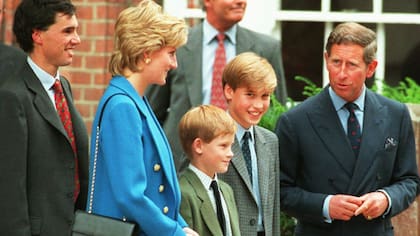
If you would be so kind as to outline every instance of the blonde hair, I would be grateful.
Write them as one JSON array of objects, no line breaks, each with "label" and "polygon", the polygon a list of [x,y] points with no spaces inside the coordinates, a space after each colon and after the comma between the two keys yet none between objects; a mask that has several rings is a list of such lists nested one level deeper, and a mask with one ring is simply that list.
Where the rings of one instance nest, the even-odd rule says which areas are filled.
[{"label": "blonde hair", "polygon": [[160,6],[151,0],[142,0],[137,6],[127,8],[120,13],[115,25],[115,30],[114,49],[109,64],[109,70],[112,75],[122,75],[125,67],[134,72],[138,72],[139,69],[137,64],[139,60],[143,60],[144,54],[158,50],[166,46],[178,48],[187,42],[187,26],[184,20],[167,14],[163,12]]},{"label": "blonde hair", "polygon": [[250,52],[245,52],[238,55],[229,62],[224,69],[222,77],[223,88],[227,83],[234,91],[239,87],[253,88],[264,89],[268,91],[273,91],[277,85],[277,80],[276,75],[273,68],[269,62],[265,58],[261,57],[254,53]]},{"label": "blonde hair", "polygon": [[201,105],[196,107],[189,110],[181,119],[179,125],[179,135],[181,144],[184,151],[190,159],[192,155],[192,144],[196,138],[200,138],[202,140],[206,143],[210,143],[214,138],[225,135],[232,134],[232,135],[236,133],[236,124],[232,118],[223,110],[213,105]]}]

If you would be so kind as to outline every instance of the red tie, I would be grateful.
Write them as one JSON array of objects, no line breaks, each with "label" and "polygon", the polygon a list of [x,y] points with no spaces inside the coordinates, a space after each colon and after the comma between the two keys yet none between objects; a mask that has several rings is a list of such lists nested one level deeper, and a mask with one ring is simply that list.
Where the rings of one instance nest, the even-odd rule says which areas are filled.
[{"label": "red tie", "polygon": [[227,104],[223,93],[222,82],[222,78],[223,68],[225,67],[226,61],[226,56],[225,52],[224,43],[225,35],[221,33],[217,34],[218,46],[216,50],[215,58],[213,68],[213,75],[211,93],[211,98],[210,103],[219,107],[223,109],[224,110],[226,110],[227,106]]},{"label": "red tie", "polygon": [[62,122],[68,136],[70,140],[72,148],[74,153],[75,161],[75,178],[74,200],[75,202],[80,191],[80,185],[78,171],[78,164],[76,144],[73,129],[71,117],[67,103],[63,91],[60,81],[57,78],[53,86],[55,103],[58,114]]}]

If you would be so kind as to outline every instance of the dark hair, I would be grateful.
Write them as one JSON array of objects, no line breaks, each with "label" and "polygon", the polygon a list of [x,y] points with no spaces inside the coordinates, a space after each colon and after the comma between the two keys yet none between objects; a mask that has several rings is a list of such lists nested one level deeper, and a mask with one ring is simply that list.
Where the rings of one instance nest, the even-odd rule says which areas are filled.
[{"label": "dark hair", "polygon": [[24,51],[29,53],[32,52],[34,47],[32,37],[33,30],[37,30],[46,31],[51,25],[55,23],[57,13],[62,13],[65,15],[73,16],[76,10],[74,5],[72,4],[70,0],[23,0],[16,10],[14,18],[13,31],[20,46]]}]

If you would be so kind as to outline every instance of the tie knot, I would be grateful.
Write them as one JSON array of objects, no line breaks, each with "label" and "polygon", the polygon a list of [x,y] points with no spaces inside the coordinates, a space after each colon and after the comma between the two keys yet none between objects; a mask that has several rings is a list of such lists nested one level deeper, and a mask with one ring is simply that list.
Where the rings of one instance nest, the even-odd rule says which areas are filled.
[{"label": "tie knot", "polygon": [[348,111],[352,113],[354,113],[354,111],[359,107],[355,104],[350,102],[348,103],[346,103],[345,106]]},{"label": "tie knot", "polygon": [[250,131],[246,131],[244,134],[242,139],[245,141],[247,141],[251,139],[251,135]]},{"label": "tie knot", "polygon": [[225,34],[223,33],[219,33],[216,37],[219,43],[224,41],[225,37]]},{"label": "tie knot", "polygon": [[52,87],[55,93],[62,93],[63,91],[60,81],[61,80],[56,79]]},{"label": "tie knot", "polygon": [[214,190],[212,191],[216,191],[217,190],[218,192],[218,185],[216,180],[213,180],[211,183],[210,187]]}]

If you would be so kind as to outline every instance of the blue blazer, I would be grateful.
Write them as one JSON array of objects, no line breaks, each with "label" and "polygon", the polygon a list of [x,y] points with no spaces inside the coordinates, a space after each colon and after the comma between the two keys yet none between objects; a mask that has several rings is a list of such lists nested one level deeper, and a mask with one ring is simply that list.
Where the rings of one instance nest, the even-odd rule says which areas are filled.
[{"label": "blue blazer", "polygon": [[[129,221],[137,222],[141,230],[140,235],[185,235],[182,228],[187,226],[179,211],[181,196],[170,148],[167,140],[145,97],[140,97],[134,88],[124,77],[117,76],[112,79],[99,104],[93,125],[92,132],[90,168],[90,189],[92,175],[96,136],[96,129],[101,111],[104,110],[100,126],[95,183],[93,199],[93,213],[121,219],[124,217]],[[105,101],[109,100],[104,108]]]}]

